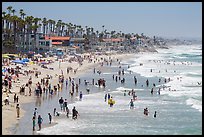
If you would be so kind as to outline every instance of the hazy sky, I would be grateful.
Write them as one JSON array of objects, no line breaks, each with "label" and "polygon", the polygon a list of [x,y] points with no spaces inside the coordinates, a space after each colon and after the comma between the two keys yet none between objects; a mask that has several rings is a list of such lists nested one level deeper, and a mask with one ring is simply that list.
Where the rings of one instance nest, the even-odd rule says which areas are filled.
[{"label": "hazy sky", "polygon": [[64,22],[80,25],[83,27],[87,26],[92,27],[96,30],[102,31],[102,25],[105,25],[105,29],[108,31],[115,30],[119,32],[120,30],[125,33],[136,33],[140,34],[143,33],[149,36],[153,36],[178,37],[202,37],[202,2],[2,2],[2,10],[7,11],[6,7],[11,6],[17,11],[16,14],[19,14],[19,9],[23,9],[27,16],[33,15],[31,16],[37,17],[58,20],[60,19]]}]

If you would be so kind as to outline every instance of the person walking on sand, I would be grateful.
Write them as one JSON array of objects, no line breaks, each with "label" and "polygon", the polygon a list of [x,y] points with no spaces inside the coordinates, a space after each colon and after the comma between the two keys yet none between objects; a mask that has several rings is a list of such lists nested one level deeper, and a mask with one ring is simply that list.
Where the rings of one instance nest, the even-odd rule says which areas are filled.
[{"label": "person walking on sand", "polygon": [[35,124],[36,126],[35,117],[34,115],[32,119],[33,125],[33,131],[35,131]]},{"label": "person walking on sand", "polygon": [[67,106],[66,111],[66,115],[68,119],[69,117],[69,108]]},{"label": "person walking on sand", "polygon": [[16,101],[17,96],[15,92],[14,97],[14,104]]},{"label": "person walking on sand", "polygon": [[36,107],[34,110],[33,116],[34,115],[35,118],[36,116],[38,113],[38,112]]},{"label": "person walking on sand", "polygon": [[41,127],[43,119],[42,119],[41,115],[38,115],[38,122],[39,130],[41,130]]},{"label": "person walking on sand", "polygon": [[62,96],[59,100],[59,102],[61,110],[63,110],[63,105],[64,101]]},{"label": "person walking on sand", "polygon": [[56,108],[54,108],[54,112],[53,113],[55,117],[56,109]]},{"label": "person walking on sand", "polygon": [[52,115],[49,113],[48,112],[49,124],[51,124],[52,119]]},{"label": "person walking on sand", "polygon": [[67,99],[65,99],[63,105],[63,109],[64,113],[67,107],[67,103],[68,105]]},{"label": "person walking on sand", "polygon": [[17,116],[18,119],[20,115],[20,107],[18,103],[16,106]]}]

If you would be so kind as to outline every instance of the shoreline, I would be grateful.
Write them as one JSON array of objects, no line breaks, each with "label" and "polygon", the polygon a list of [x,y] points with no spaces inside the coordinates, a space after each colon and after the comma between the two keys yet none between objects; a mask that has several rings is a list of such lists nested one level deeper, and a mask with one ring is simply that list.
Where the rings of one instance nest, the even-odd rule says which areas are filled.
[{"label": "shoreline", "polygon": [[[19,120],[19,119],[16,119],[16,114],[15,105],[11,100],[11,105],[2,107],[2,135],[7,135],[12,134],[12,130],[13,126],[14,125],[18,124]],[[80,67],[79,68],[76,74],[64,74],[65,78],[69,76],[73,78],[78,77],[81,75],[86,73],[86,71],[92,68],[93,70],[94,66],[96,69],[100,67],[100,64],[98,63],[88,63],[87,60],[85,60],[86,62]],[[35,99],[35,96],[29,96],[19,95],[20,101],[20,108],[22,104],[23,105],[30,103],[34,103]],[[129,54],[125,53],[125,54],[108,55],[98,55],[97,58],[102,58],[100,57],[106,58],[110,56],[112,59],[117,58],[120,60],[127,56],[132,56],[135,54]],[[38,76],[40,77],[36,79],[35,78],[33,79],[32,90],[33,92],[34,85],[44,76],[42,72],[42,75]],[[21,108],[20,113],[20,119],[24,117],[24,115],[26,111]],[[22,85],[27,80],[26,77],[22,77],[20,79]],[[58,77],[53,77],[52,84],[56,84],[58,79],[56,78]],[[62,62],[61,65],[62,68],[60,69],[64,69],[66,68],[66,64],[64,64],[68,62]],[[77,66],[75,62],[74,62],[70,64],[67,65],[73,66],[75,69]],[[16,88],[16,86],[10,91],[18,91],[18,85]],[[37,69],[38,67],[40,71],[45,72],[46,70],[37,66]],[[54,71],[55,73],[59,70],[55,69]],[[2,98],[2,100],[5,96],[4,93]],[[6,109],[8,109],[11,111],[6,111]],[[57,66],[54,67],[57,68]],[[8,124],[3,124],[6,123]],[[56,61],[55,63],[57,63]],[[35,67],[34,65],[33,67]],[[10,93],[9,95],[11,95]],[[9,114],[9,118],[8,116]],[[15,126],[14,127],[15,129]]]}]

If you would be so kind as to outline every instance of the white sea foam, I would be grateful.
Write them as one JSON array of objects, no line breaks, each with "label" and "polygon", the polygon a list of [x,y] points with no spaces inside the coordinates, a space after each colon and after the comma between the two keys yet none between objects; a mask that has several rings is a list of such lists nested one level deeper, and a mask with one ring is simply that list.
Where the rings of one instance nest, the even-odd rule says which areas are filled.
[{"label": "white sea foam", "polygon": [[202,111],[202,101],[191,98],[187,99],[189,100],[186,100],[187,105],[191,105],[193,108],[198,109],[201,113]]},{"label": "white sea foam", "polygon": [[[182,45],[184,46],[175,47],[173,46],[169,48],[171,49],[158,49],[159,53],[151,55],[149,54],[144,54],[140,55],[140,57],[136,59],[135,60],[134,66],[129,68],[128,70],[130,70],[136,73],[138,73],[142,76],[149,77],[156,77],[154,76],[160,77],[171,78],[171,81],[164,86],[170,87],[163,90],[162,90],[161,94],[166,94],[170,96],[177,97],[183,97],[181,96],[190,97],[198,97],[202,96],[202,68],[202,64],[197,62],[181,62],[177,61],[177,59],[182,58],[188,58],[186,57],[179,56],[188,53],[188,55],[199,55],[201,54],[201,50],[197,50],[195,46],[190,46],[186,47],[186,45]],[[193,104],[192,107],[194,108],[199,106],[201,104]],[[173,61],[169,61],[171,57],[175,57]],[[141,63],[144,65],[139,65]],[[152,72],[149,71],[152,69]]]},{"label": "white sea foam", "polygon": [[[94,128],[94,126],[97,126],[97,129],[101,129],[102,130],[104,126],[110,126],[112,125],[107,125],[104,123],[100,123],[100,124],[95,122],[90,119],[87,119],[87,117],[90,117],[94,119],[98,119],[101,116],[108,118],[115,118],[115,115],[121,113],[131,113],[129,106],[130,97],[127,96],[125,97],[121,94],[118,93],[122,91],[117,90],[115,91],[111,91],[109,92],[115,101],[116,102],[114,106],[110,107],[107,102],[104,101],[104,97],[105,93],[103,92],[99,92],[97,93],[84,95],[82,101],[78,101],[67,106],[71,109],[75,106],[80,115],[77,120],[72,120],[71,118],[67,119],[55,119],[55,122],[57,122],[57,124],[51,127],[47,127],[42,129],[41,131],[37,131],[38,133],[48,135],[60,135],[65,135],[70,134],[68,135],[77,134],[84,134],[77,131],[80,130],[78,129],[82,130],[85,128]],[[151,99],[143,100],[139,99],[138,101],[137,99],[137,104],[135,108],[138,112],[139,108],[141,111],[143,108],[143,106],[147,106],[154,103]],[[135,117],[135,115],[117,115],[117,117],[125,118]],[[109,115],[104,115],[104,114],[108,114]]]},{"label": "white sea foam", "polygon": [[113,74],[114,73],[101,73],[105,75]]}]

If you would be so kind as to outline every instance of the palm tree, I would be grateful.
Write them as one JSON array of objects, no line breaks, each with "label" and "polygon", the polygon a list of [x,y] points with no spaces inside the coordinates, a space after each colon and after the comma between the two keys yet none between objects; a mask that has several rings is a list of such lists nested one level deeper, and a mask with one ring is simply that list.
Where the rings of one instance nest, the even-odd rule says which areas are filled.
[{"label": "palm tree", "polygon": [[13,38],[14,44],[16,47],[16,43],[17,31],[18,31],[17,28],[17,24],[19,20],[18,16],[14,15],[16,16],[11,16],[11,20],[13,24]]},{"label": "palm tree", "polygon": [[114,38],[114,35],[116,31],[111,31],[111,38]]},{"label": "palm tree", "polygon": [[10,11],[13,13],[13,17],[14,15],[16,11],[17,10],[13,9]]},{"label": "palm tree", "polygon": [[46,31],[47,19],[44,17],[42,21],[43,25],[43,35],[45,36],[47,32]]},{"label": "palm tree", "polygon": [[39,46],[36,40],[37,36],[37,29],[39,28],[39,24],[38,24],[41,19],[42,18],[35,18],[33,19],[34,25],[33,24],[32,28],[34,31],[34,44],[35,42],[34,46],[36,46],[33,48],[37,49],[35,48],[37,47],[39,51]]},{"label": "palm tree", "polygon": [[4,35],[4,25],[6,13],[4,10],[2,13],[2,32]]},{"label": "palm tree", "polygon": [[64,36],[63,35],[65,24],[63,21],[61,24],[62,26],[60,32],[60,36]]},{"label": "palm tree", "polygon": [[34,17],[32,16],[28,16],[25,18],[26,28],[26,43],[29,47],[29,51],[30,49],[30,36],[32,33],[32,25]]},{"label": "palm tree", "polygon": [[8,13],[9,14],[10,14],[12,10],[12,6],[8,6],[10,7],[7,7]]},{"label": "palm tree", "polygon": [[22,16],[19,20],[18,24],[19,34],[20,34],[19,37],[20,37],[19,40],[20,46],[21,44],[23,48],[25,44],[25,33],[26,27],[25,29],[26,25],[25,20],[22,19]]},{"label": "palm tree", "polygon": [[58,20],[57,24],[56,25],[56,33],[58,37],[60,35],[60,31],[62,23],[62,20]]},{"label": "palm tree", "polygon": [[96,33],[98,38],[99,31],[97,29]]},{"label": "palm tree", "polygon": [[48,25],[48,30],[50,36],[52,29],[52,19],[50,19],[47,21]]},{"label": "palm tree", "polygon": [[6,25],[5,31],[7,36],[9,37],[10,36],[10,32],[9,34],[10,30],[9,28],[10,24],[10,18],[11,18],[10,14],[6,14],[4,17]]}]

